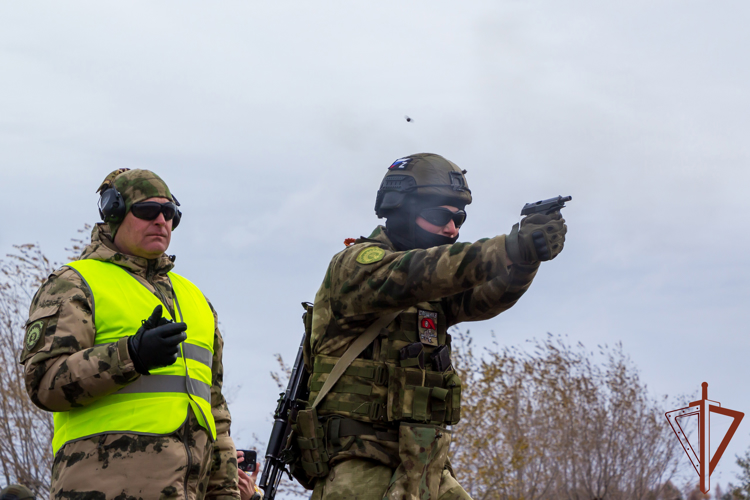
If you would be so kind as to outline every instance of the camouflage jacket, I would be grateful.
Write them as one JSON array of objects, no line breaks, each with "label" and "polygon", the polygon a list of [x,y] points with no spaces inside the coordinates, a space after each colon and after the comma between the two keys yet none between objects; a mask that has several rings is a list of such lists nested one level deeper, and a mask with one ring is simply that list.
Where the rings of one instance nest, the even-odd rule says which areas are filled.
[{"label": "camouflage jacket", "polygon": [[[505,248],[505,235],[470,243],[458,243],[425,249],[397,251],[386,235],[384,227],[378,226],[368,238],[362,237],[333,257],[321,286],[315,298],[308,356],[312,356],[311,367],[319,356],[325,365],[324,356],[340,357],[361,333],[382,315],[404,310],[387,328],[391,333],[413,323],[405,320],[410,309],[441,310],[443,315],[438,315],[439,331],[462,322],[488,319],[513,306],[528,288],[539,266],[522,266],[510,264]],[[353,458],[365,458],[395,469],[401,462],[399,443],[379,436],[375,428],[373,433],[341,439],[329,436],[327,448],[331,466]],[[366,359],[384,356],[376,340],[361,356]],[[373,387],[369,396],[343,394],[341,401],[348,397],[373,399],[384,396],[382,387]],[[318,414],[325,415],[329,413],[321,403]],[[311,386],[310,402],[317,395]],[[342,413],[356,419],[368,421],[350,414]],[[414,329],[419,327],[414,314]]]},{"label": "camouflage jacket", "polygon": [[[92,298],[90,290],[77,273],[70,268],[63,266],[48,277],[34,297],[30,309],[28,326],[42,324],[41,334],[27,335],[20,361],[24,364],[27,391],[34,404],[44,410],[56,412],[87,405],[117,390],[141,376],[136,372],[127,348],[127,337],[113,343],[94,345],[96,333],[92,316]],[[229,434],[231,419],[227,404],[222,394],[223,372],[222,358],[223,344],[215,311],[211,305],[215,320],[214,350],[212,372],[211,403],[217,434],[211,457],[201,457],[205,461],[211,463],[211,471],[205,495],[209,498],[239,498],[235,448]],[[173,268],[174,257],[163,255],[158,259],[151,260],[119,253],[112,242],[109,227],[97,223],[92,232],[91,244],[84,249],[80,258],[110,262],[122,267],[159,298],[169,311],[174,315],[171,286],[166,274]],[[139,440],[149,440],[151,436],[139,436]],[[194,416],[189,414],[189,422],[194,421]]]},{"label": "camouflage jacket", "polygon": [[[421,250],[397,251],[386,235],[384,226],[378,226],[368,238],[363,237],[333,257],[322,285],[316,294],[311,339],[312,354],[340,356],[360,333],[382,314],[407,308],[423,302],[440,301],[449,327],[465,321],[478,321],[491,318],[512,307],[528,288],[539,266],[506,265],[505,235],[470,243],[458,243]],[[380,247],[374,262],[366,263],[359,257],[367,247]],[[335,337],[326,334],[332,330],[327,327],[332,320],[338,324]]]}]

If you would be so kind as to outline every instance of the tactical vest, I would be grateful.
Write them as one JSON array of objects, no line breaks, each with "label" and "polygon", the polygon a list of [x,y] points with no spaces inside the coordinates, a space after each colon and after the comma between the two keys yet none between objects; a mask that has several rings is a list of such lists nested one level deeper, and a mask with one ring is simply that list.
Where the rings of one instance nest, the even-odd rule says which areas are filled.
[{"label": "tactical vest", "polygon": [[[319,415],[335,414],[366,422],[377,423],[408,421],[438,425],[455,424],[460,420],[460,400],[461,380],[452,368],[437,371],[430,357],[442,346],[450,347],[450,336],[447,332],[446,318],[439,302],[430,302],[406,309],[389,326],[387,335],[382,334],[372,343],[370,359],[356,358],[317,408]],[[313,358],[309,402],[313,402],[339,357],[317,355]],[[414,357],[404,357],[403,349],[412,344],[421,344],[422,354]],[[329,325],[327,335],[335,335],[337,327],[333,320]]]},{"label": "tactical vest", "polygon": [[[179,319],[187,324],[187,339],[181,344],[180,355],[175,363],[169,366],[150,370],[150,375],[143,375],[117,391],[83,407],[54,413],[53,450],[55,454],[65,443],[99,434],[120,433],[163,435],[173,433],[185,422],[188,406],[192,408],[199,422],[209,433],[212,439],[216,438],[215,422],[211,410],[212,365],[214,346],[214,316],[208,303],[198,288],[185,278],[170,272],[168,276],[172,284],[174,305]],[[162,304],[156,296],[125,270],[114,264],[88,259],[66,264],[79,273],[92,292],[92,314],[96,330],[95,345],[115,342],[125,336],[134,335],[142,320],[149,317],[156,306]]]}]

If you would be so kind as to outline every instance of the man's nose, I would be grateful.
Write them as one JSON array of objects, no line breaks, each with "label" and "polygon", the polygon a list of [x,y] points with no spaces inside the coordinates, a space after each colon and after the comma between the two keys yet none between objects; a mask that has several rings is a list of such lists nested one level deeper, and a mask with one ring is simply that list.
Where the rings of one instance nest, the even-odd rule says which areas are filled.
[{"label": "man's nose", "polygon": [[453,220],[450,220],[448,224],[446,224],[443,228],[443,233],[448,236],[451,237],[455,237],[458,233],[458,229],[457,229]]}]

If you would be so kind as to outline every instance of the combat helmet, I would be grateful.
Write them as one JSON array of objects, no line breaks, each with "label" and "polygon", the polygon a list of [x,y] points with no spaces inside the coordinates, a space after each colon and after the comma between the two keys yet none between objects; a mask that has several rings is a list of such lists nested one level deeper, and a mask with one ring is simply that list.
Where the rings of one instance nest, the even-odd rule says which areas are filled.
[{"label": "combat helmet", "polygon": [[472,197],[465,178],[466,171],[461,169],[454,163],[437,154],[427,153],[408,155],[398,159],[390,165],[377,193],[375,208],[376,215],[380,218],[387,217],[393,212],[406,207],[408,201],[419,201],[423,204],[451,204],[460,205],[460,209],[471,203]]},{"label": "combat helmet", "polygon": [[465,178],[466,171],[461,169],[454,163],[437,154],[427,153],[419,153],[399,158],[390,165],[377,193],[375,208],[376,215],[380,218],[386,218],[386,234],[398,250],[407,250],[415,248],[428,248],[439,245],[454,243],[455,239],[428,233],[416,224],[417,215],[422,209],[449,204],[463,210],[473,200]]}]

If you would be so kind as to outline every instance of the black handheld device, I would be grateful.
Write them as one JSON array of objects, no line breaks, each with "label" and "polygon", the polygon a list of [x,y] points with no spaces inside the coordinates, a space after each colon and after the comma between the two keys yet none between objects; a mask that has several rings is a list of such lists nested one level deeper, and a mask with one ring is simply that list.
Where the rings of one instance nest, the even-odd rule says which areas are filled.
[{"label": "black handheld device", "polygon": [[244,452],[244,461],[238,464],[238,468],[243,471],[248,472],[254,472],[256,468],[257,458],[257,452],[254,450],[238,450]]}]

